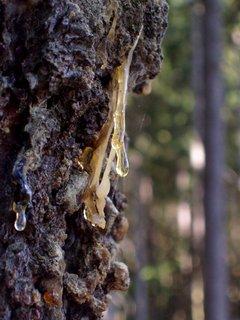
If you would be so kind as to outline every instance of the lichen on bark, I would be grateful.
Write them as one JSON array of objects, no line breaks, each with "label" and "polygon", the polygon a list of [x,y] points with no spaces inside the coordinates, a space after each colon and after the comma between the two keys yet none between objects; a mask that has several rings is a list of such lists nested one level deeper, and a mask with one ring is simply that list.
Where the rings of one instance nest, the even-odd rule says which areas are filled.
[{"label": "lichen on bark", "polygon": [[[88,1],[48,0],[0,0],[0,7],[0,116],[1,122],[0,147],[0,176],[1,180],[0,195],[1,206],[0,223],[0,319],[7,320],[13,319],[46,320],[100,319],[107,306],[107,295],[112,290],[127,290],[129,283],[128,271],[125,265],[116,260],[117,244],[126,235],[128,223],[124,215],[126,199],[117,186],[117,175],[113,167],[110,173],[110,191],[105,200],[106,229],[101,230],[83,218],[84,195],[88,189],[92,169],[86,156],[82,165],[84,150],[96,150],[101,131],[109,116],[109,103],[112,93],[112,81],[114,72],[126,59],[143,25],[142,31],[133,55],[127,88],[138,93],[143,91],[146,83],[157,75],[162,58],[160,45],[167,23],[167,7],[165,1],[95,0]],[[14,230],[15,211],[20,210],[19,204],[24,204],[27,223],[23,231]]]}]

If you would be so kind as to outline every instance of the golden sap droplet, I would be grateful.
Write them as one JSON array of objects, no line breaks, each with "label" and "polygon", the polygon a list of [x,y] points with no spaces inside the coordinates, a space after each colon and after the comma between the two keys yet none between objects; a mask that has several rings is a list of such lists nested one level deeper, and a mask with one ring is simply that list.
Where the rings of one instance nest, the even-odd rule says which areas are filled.
[{"label": "golden sap droplet", "polygon": [[116,170],[118,175],[122,177],[124,177],[128,174],[129,168],[129,164],[126,151],[124,145],[124,143],[121,148],[122,149],[117,150],[117,157]]}]

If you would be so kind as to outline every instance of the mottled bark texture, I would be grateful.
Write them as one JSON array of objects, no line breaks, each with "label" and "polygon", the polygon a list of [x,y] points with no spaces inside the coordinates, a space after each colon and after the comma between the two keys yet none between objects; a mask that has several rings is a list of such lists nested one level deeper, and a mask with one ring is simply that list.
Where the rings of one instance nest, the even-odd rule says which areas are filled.
[{"label": "mottled bark texture", "polygon": [[[101,319],[102,312],[106,309],[108,293],[112,290],[126,290],[129,284],[128,267],[116,260],[117,244],[124,236],[127,230],[127,222],[123,212],[126,202],[125,197],[118,191],[116,175],[113,168],[111,175],[111,188],[105,209],[107,226],[103,231],[84,219],[82,195],[88,186],[89,170],[78,164],[85,147],[94,148],[100,131],[108,116],[112,72],[126,57],[143,24],[143,30],[133,56],[129,81],[129,89],[141,93],[146,81],[156,76],[162,59],[160,45],[166,26],[167,7],[164,1],[144,0],[0,0],[0,109],[1,123],[0,146],[0,204],[0,320]],[[15,213],[12,209],[14,202],[26,206],[27,224],[23,231],[16,231],[14,227]]]}]

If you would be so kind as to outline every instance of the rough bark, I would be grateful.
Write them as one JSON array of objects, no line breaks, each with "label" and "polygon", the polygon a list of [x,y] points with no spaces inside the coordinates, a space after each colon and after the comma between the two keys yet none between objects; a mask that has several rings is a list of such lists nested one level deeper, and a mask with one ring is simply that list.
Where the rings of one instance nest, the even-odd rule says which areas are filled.
[{"label": "rough bark", "polygon": [[[0,146],[0,199],[1,203],[0,228],[0,320],[17,319],[31,320],[44,319],[100,319],[107,303],[107,294],[112,290],[127,290],[129,283],[127,267],[116,260],[117,244],[124,236],[127,230],[127,222],[123,212],[126,202],[125,197],[118,191],[116,174],[113,168],[111,175],[111,187],[105,210],[107,226],[104,230],[93,226],[83,216],[83,196],[89,185],[90,168],[85,158],[85,166],[79,165],[85,147],[95,148],[99,140],[99,134],[109,115],[109,102],[111,95],[111,81],[113,72],[126,57],[143,25],[143,29],[133,57],[129,80],[129,89],[138,92],[142,91],[146,82],[157,75],[162,58],[160,45],[166,26],[167,7],[164,1],[144,0],[94,0],[88,1],[72,0],[0,0],[0,65],[0,109],[1,123]],[[26,229],[17,232],[14,227],[16,204],[26,210],[27,220]]]}]

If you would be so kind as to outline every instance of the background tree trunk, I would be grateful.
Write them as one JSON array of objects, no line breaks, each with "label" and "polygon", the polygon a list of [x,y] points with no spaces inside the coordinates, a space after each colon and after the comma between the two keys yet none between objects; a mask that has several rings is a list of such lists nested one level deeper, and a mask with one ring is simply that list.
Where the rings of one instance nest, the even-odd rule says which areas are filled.
[{"label": "background tree trunk", "polygon": [[136,309],[135,320],[146,320],[149,318],[148,307],[149,304],[148,299],[148,286],[147,281],[143,279],[143,269],[147,266],[148,262],[148,244],[149,214],[150,210],[149,209],[152,199],[152,190],[151,179],[145,176],[141,173],[139,168],[136,166],[135,171],[134,169],[135,183],[136,187],[134,197],[135,202],[134,207],[134,222],[135,226],[134,231],[134,236],[136,251],[136,256],[137,270],[135,280],[135,297]]},{"label": "background tree trunk", "polygon": [[222,50],[221,43],[221,30],[222,26],[220,1],[216,0],[205,0],[204,33],[204,66],[205,96],[205,142],[206,162],[204,184],[205,199],[204,203],[206,227],[205,248],[205,314],[206,320],[225,320],[229,319],[227,300],[227,296],[226,245],[226,235],[224,213],[225,211],[223,183],[224,165],[224,126],[222,118],[223,100],[223,83],[220,69],[221,65]]},{"label": "background tree trunk", "polygon": [[[203,39],[204,39],[203,24],[204,6],[202,0],[194,0],[192,4],[191,19],[191,37],[192,59],[192,87],[194,95],[193,126],[193,139],[190,154],[191,163],[193,171],[192,174],[194,183],[192,187],[191,204],[192,202],[191,237],[191,249],[193,272],[192,270],[191,289],[191,320],[204,320],[204,305],[200,293],[198,300],[194,296],[194,289],[203,294],[203,257],[204,235],[204,222],[205,224],[203,205],[203,180],[204,156],[203,146],[204,134],[204,70]],[[199,261],[198,261],[200,257],[201,264]]]},{"label": "background tree trunk", "polygon": [[[0,177],[1,181],[0,194],[1,203],[0,232],[0,320],[17,319],[31,320],[44,319],[99,319],[106,308],[108,292],[112,290],[127,290],[129,282],[127,267],[116,260],[117,242],[122,239],[126,231],[126,219],[123,213],[125,198],[117,189],[114,169],[111,175],[111,188],[106,209],[107,226],[103,231],[83,218],[83,196],[89,184],[90,169],[86,159],[84,168],[79,164],[85,148],[91,146],[93,153],[99,140],[98,134],[108,118],[112,73],[126,58],[143,25],[143,30],[133,57],[128,88],[140,92],[146,80],[156,76],[162,59],[160,45],[166,26],[167,7],[164,1],[144,0],[93,0],[89,1],[45,0],[0,0],[0,50],[1,60],[0,79],[1,83],[0,102],[1,129],[0,142]],[[22,232],[14,229],[15,211],[26,210],[27,223]],[[22,228],[23,221],[19,221],[18,229]]]}]

